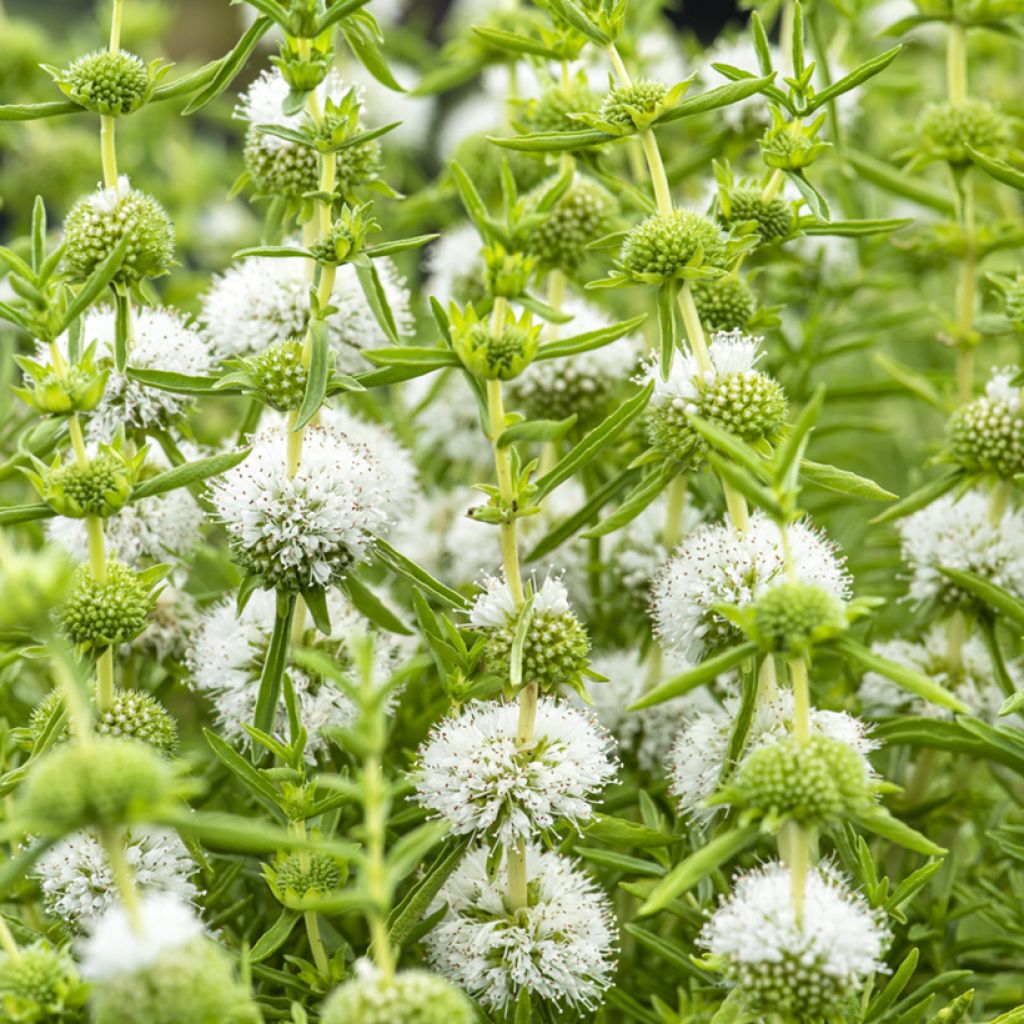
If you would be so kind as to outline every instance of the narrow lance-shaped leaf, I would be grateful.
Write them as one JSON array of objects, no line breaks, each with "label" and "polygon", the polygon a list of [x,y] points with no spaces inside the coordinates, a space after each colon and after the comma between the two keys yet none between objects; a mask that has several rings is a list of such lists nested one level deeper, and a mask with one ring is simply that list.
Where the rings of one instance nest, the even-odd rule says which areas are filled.
[{"label": "narrow lance-shaped leaf", "polygon": [[901,53],[904,48],[901,44],[869,60],[821,91],[816,93],[807,106],[806,113],[811,113],[881,72]]},{"label": "narrow lance-shaped leaf", "polygon": [[256,47],[259,41],[273,26],[273,21],[264,15],[257,18],[230,52],[222,58],[209,84],[194,96],[182,111],[186,115],[194,113],[206,106],[226,89],[241,70]]},{"label": "narrow lance-shaped leaf", "polygon": [[285,668],[292,621],[296,601],[295,594],[278,592],[275,620],[260,680],[254,719],[254,723],[257,729],[268,732],[273,728],[280,697],[282,676]]},{"label": "narrow lance-shaped leaf", "polygon": [[664,682],[632,705],[628,710],[635,711],[656,705],[685,694],[729,671],[748,658],[753,657],[757,652],[757,646],[748,641],[703,661],[698,665]]},{"label": "narrow lance-shaped leaf", "polygon": [[161,494],[180,488],[189,486],[205,479],[222,474],[242,462],[249,454],[249,447],[203,458],[180,465],[141,482],[133,490],[130,500],[135,501]]},{"label": "narrow lance-shaped leaf", "polygon": [[871,524],[879,524],[896,520],[909,515],[930,504],[937,499],[955,488],[963,479],[963,472],[958,470],[943,477],[936,478],[897,502],[871,520]]},{"label": "narrow lance-shaped leaf", "polygon": [[304,395],[293,429],[297,431],[303,429],[320,410],[326,397],[328,381],[332,360],[327,327],[322,319],[315,319],[310,322],[309,329],[310,358]]}]

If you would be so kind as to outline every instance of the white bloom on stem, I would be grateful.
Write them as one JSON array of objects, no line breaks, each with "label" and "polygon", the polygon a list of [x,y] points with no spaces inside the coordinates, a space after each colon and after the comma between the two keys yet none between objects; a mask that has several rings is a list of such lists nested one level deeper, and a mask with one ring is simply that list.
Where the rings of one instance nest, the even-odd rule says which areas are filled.
[{"label": "white bloom on stem", "polygon": [[[128,366],[134,369],[168,371],[196,376],[207,375],[213,364],[213,357],[205,338],[177,311],[168,307],[135,307],[132,316],[133,327],[128,354]],[[97,440],[109,440],[120,425],[130,429],[165,427],[181,415],[191,401],[188,397],[150,387],[117,372],[111,367],[102,399],[89,418],[89,434]],[[109,307],[94,307],[83,317],[81,343],[83,351],[95,342],[97,359],[113,362],[116,345],[115,313]],[[58,338],[57,343],[64,357],[68,357],[70,339],[66,332]],[[51,357],[49,346],[41,344],[36,356],[47,363]]]},{"label": "white bloom on stem", "polygon": [[[690,715],[678,733],[668,757],[670,789],[683,815],[691,820],[708,821],[720,808],[706,806],[705,802],[716,790],[727,764],[728,752],[740,705],[738,697],[728,697],[722,705]],[[792,690],[778,690],[772,698],[761,702],[755,710],[739,760],[753,751],[789,736],[792,731],[794,704]],[[866,756],[879,745],[870,737],[868,725],[851,714],[812,708],[810,714],[811,732],[846,744],[863,758],[866,773],[871,777],[875,773]],[[654,706],[653,711],[662,710],[662,706]]]},{"label": "white bloom on stem", "polygon": [[424,940],[433,967],[490,1009],[500,1010],[514,1003],[524,987],[535,997],[577,1009],[594,1009],[613,980],[617,934],[611,905],[606,895],[569,858],[531,845],[527,848],[526,867],[532,895],[528,906],[511,914],[506,908],[507,868],[504,862],[493,878],[488,875],[486,849],[471,850],[441,890],[430,912],[448,906],[446,917]]},{"label": "white bloom on stem", "polygon": [[1020,375],[1020,368],[1015,366],[995,368],[985,387],[985,395],[991,402],[1006,403],[1015,411],[1020,411],[1021,388],[1012,384],[1013,380]]},{"label": "white bloom on stem", "polygon": [[[258,354],[268,346],[304,335],[309,311],[309,281],[305,260],[247,256],[216,277],[204,296],[200,319],[212,349],[218,358]],[[391,345],[366,300],[354,268],[348,264],[339,266],[329,303],[338,309],[327,318],[328,336],[339,369],[347,373],[370,368],[359,351]],[[385,258],[374,261],[400,335],[410,334],[413,325],[408,284],[390,259]]]},{"label": "white bloom on stem", "polygon": [[[897,638],[873,644],[872,651],[900,664],[918,670],[951,692],[967,706],[970,714],[996,724],[1021,724],[1018,716],[1000,719],[999,711],[1007,695],[1000,685],[989,650],[982,636],[975,632],[962,642],[957,657],[960,666],[951,670],[949,632],[942,624],[936,624],[929,629],[919,643]],[[916,697],[878,673],[867,672],[861,681],[859,695],[863,707],[873,716],[887,716],[904,713],[928,717],[953,717],[953,712]],[[1024,674],[1019,660],[1005,659],[1005,667],[1015,690],[1024,689]]]},{"label": "white bloom on stem", "polygon": [[285,460],[289,428],[271,424],[252,439],[252,450],[245,460],[211,482],[210,493],[217,517],[224,525],[238,563],[270,585],[297,590],[330,586],[342,579],[353,563],[366,559],[374,537],[386,532],[399,497],[394,491],[391,475],[373,450],[326,426],[312,426],[305,429],[301,461],[295,476],[289,476]]},{"label": "white bloom on stem", "polygon": [[832,1016],[838,1005],[861,987],[872,973],[886,970],[881,958],[890,938],[881,916],[831,868],[812,869],[807,872],[802,914],[798,920],[793,897],[793,878],[788,868],[778,863],[770,863],[737,878],[733,888],[704,926],[697,942],[711,954],[724,960],[726,978],[738,987],[749,1007],[765,1013],[793,1010],[815,1020]]},{"label": "white bloom on stem", "polygon": [[[470,611],[469,620],[471,626],[479,628],[500,628],[515,620],[519,612],[503,576],[490,576],[485,579],[483,591],[479,594]],[[547,613],[557,616],[569,613],[571,609],[567,588],[559,575],[548,575],[534,592],[533,614],[538,616]]]},{"label": "white bloom on stem", "polygon": [[1014,508],[1007,508],[996,521],[992,520],[988,496],[978,491],[971,491],[959,498],[946,495],[902,520],[898,526],[903,557],[911,571],[909,594],[915,600],[938,600],[952,604],[959,604],[967,596],[940,572],[940,566],[975,574],[1019,597],[1024,596],[1024,515]]},{"label": "white bloom on stem", "polygon": [[[103,846],[90,832],[72,833],[46,851],[32,869],[31,876],[37,880],[42,891],[44,907],[48,915],[61,921],[70,929],[88,928],[91,922],[103,915],[118,902],[118,891],[110,864]],[[125,858],[132,872],[136,884],[142,892],[167,893],[186,903],[193,903],[200,892],[192,880],[198,870],[198,865],[176,833],[161,829],[135,829],[126,837]]]},{"label": "white bloom on stem", "polygon": [[94,923],[88,935],[79,945],[79,959],[83,977],[94,982],[102,982],[120,975],[139,972],[157,962],[165,952],[188,946],[203,936],[203,925],[194,911],[189,905],[170,893],[151,893],[140,895],[137,923],[120,902],[116,904]]},{"label": "white bloom on stem", "polygon": [[446,820],[455,834],[488,833],[507,845],[522,839],[530,839],[564,819],[576,824],[591,817],[593,798],[615,776],[614,741],[592,716],[564,702],[546,698],[539,700],[533,739],[529,747],[519,748],[516,742],[519,708],[517,703],[476,702],[438,724],[420,749],[414,777],[418,802]]},{"label": "white bloom on stem", "polygon": [[714,333],[708,348],[708,355],[712,369],[703,371],[693,354],[675,355],[667,381],[663,378],[657,360],[652,360],[647,366],[643,381],[652,380],[655,385],[652,401],[657,404],[674,404],[691,412],[697,412],[702,388],[731,375],[752,371],[763,356],[761,348],[762,339],[737,330]]},{"label": "white bloom on stem", "polygon": [[[699,660],[705,649],[728,641],[734,634],[734,627],[713,610],[716,604],[748,605],[785,573],[785,562],[778,525],[766,516],[756,511],[751,517],[748,529],[740,534],[724,521],[702,525],[685,537],[656,578],[652,587],[652,609],[657,637],[664,648],[678,652],[691,661]],[[850,577],[834,544],[805,520],[789,525],[788,530],[796,580],[817,585],[841,601],[850,593]]]}]

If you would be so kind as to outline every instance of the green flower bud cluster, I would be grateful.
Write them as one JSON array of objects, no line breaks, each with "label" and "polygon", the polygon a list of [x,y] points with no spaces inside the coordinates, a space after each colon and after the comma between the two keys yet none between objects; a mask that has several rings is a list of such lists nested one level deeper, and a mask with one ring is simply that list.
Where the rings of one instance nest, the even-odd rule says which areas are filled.
[{"label": "green flower bud cluster", "polygon": [[760,141],[762,157],[767,166],[787,170],[801,170],[812,164],[830,144],[817,140],[816,135],[827,117],[824,113],[808,125],[798,121],[787,122],[779,113],[773,111],[773,123],[766,131]]},{"label": "green flower bud cluster", "polygon": [[983,152],[995,150],[1008,141],[1010,136],[1009,122],[1003,114],[990,104],[982,100],[970,99],[959,103],[932,104],[926,109],[919,122],[918,129],[923,147],[932,159],[946,161],[952,164],[965,165],[971,162],[967,146]]},{"label": "green flower bud cluster", "polygon": [[744,758],[732,780],[712,800],[717,803],[728,803],[764,818],[767,826],[774,829],[786,820],[793,820],[808,828],[819,828],[842,822],[867,810],[873,804],[874,788],[863,757],[844,742],[822,735],[815,735],[804,741],[789,736],[755,750]]},{"label": "green flower bud cluster", "polygon": [[720,228],[707,218],[695,212],[683,209],[676,209],[669,213],[652,215],[631,230],[623,241],[620,256],[620,262],[624,270],[636,280],[658,284],[675,277],[702,276],[691,272],[707,268],[722,270],[726,268],[727,250],[725,238]]},{"label": "green flower bud cluster", "polygon": [[477,1018],[474,1008],[464,993],[439,976],[417,969],[401,971],[391,980],[373,975],[352,979],[338,988],[326,1003],[321,1018],[322,1024],[433,1024],[472,1024]]},{"label": "green flower bud cluster", "polygon": [[69,274],[76,280],[86,280],[115,248],[125,235],[130,241],[124,260],[113,281],[124,284],[160,276],[168,272],[173,260],[175,240],[174,230],[168,215],[156,199],[140,191],[123,187],[120,182],[118,186],[79,199],[69,213],[64,224],[65,244],[64,263]]},{"label": "green flower bud cluster", "polygon": [[98,50],[75,59],[65,70],[45,66],[64,94],[82,107],[99,114],[114,117],[131,113],[138,109],[150,98],[157,75],[137,56],[125,51]]},{"label": "green flower bud cluster", "polygon": [[[542,222],[531,232],[528,243],[528,250],[545,264],[555,266],[570,273],[576,270],[586,255],[586,246],[609,232],[617,209],[616,199],[601,185],[587,176],[576,175],[572,183],[551,209],[544,214]],[[532,212],[554,179],[540,185],[527,198],[527,208]]]},{"label": "green flower bud cluster", "polygon": [[765,651],[806,652],[815,642],[836,634],[846,627],[846,617],[841,602],[829,592],[814,584],[795,582],[783,582],[773,586],[758,598],[753,609],[753,632]]},{"label": "green flower bud cluster", "polygon": [[641,129],[648,126],[658,116],[669,94],[669,88],[664,83],[648,80],[638,80],[628,86],[618,86],[611,89],[602,102],[597,115],[599,121],[625,129]]},{"label": "green flower bud cluster", "polygon": [[715,377],[710,382],[699,377],[694,382],[697,394],[695,402],[681,398],[652,404],[647,415],[647,435],[650,444],[668,457],[684,463],[699,459],[706,450],[706,444],[693,428],[689,418],[694,414],[750,442],[774,437],[785,422],[788,406],[784,390],[774,378],[753,368]]},{"label": "green flower bud cluster", "polygon": [[523,294],[536,267],[536,259],[524,252],[508,252],[499,242],[485,247],[482,252],[485,267],[486,287],[490,295],[511,298],[515,298]]},{"label": "green flower bud cluster", "polygon": [[953,461],[969,471],[993,473],[1005,479],[1011,479],[1017,474],[1024,472],[1024,416],[1016,403],[1004,399],[981,396],[955,410],[947,424],[947,435]]},{"label": "green flower bud cluster", "polygon": [[329,44],[324,47],[314,46],[305,55],[298,53],[297,40],[286,38],[280,46],[279,54],[270,57],[270,62],[279,69],[281,75],[295,93],[305,93],[314,89],[324,81],[333,66],[335,52]]},{"label": "green flower bud cluster", "polygon": [[476,377],[487,380],[510,380],[522,373],[532,360],[539,346],[541,327],[533,325],[531,314],[527,310],[519,319],[509,310],[497,331],[492,324],[479,319],[472,306],[468,306],[462,312],[453,307],[451,312],[453,347],[465,367]]},{"label": "green flower bud cluster", "polygon": [[[522,680],[524,684],[535,682],[543,693],[557,692],[561,686],[569,686],[581,691],[583,676],[588,666],[590,639],[584,627],[572,612],[543,611],[534,613],[527,628],[522,657]],[[489,670],[505,679],[509,678],[511,667],[511,653],[516,633],[516,621],[512,620],[505,625],[491,628],[487,631],[484,659]]]},{"label": "green flower bud cluster", "polygon": [[336,859],[326,854],[306,854],[294,853],[271,869],[266,869],[265,876],[276,897],[285,905],[310,893],[324,895],[336,891],[344,881],[340,865]]},{"label": "green flower bud cluster", "polygon": [[260,1024],[262,1017],[249,992],[235,976],[232,958],[211,940],[201,939],[182,946],[164,950],[156,960],[141,970],[120,972],[95,984],[91,998],[92,1024],[224,1024]]},{"label": "green flower bud cluster", "polygon": [[745,280],[737,276],[728,275],[711,279],[694,281],[691,287],[692,295],[702,323],[710,332],[745,330],[756,309],[756,299],[752,290]]},{"label": "green flower bud cluster", "polygon": [[263,135],[253,126],[247,132],[243,154],[246,168],[257,191],[264,195],[280,195],[286,198],[298,199],[307,193],[317,191],[319,184],[319,172],[318,155],[312,147],[294,143],[270,146],[265,143]]},{"label": "green flower bud cluster", "polygon": [[103,397],[110,368],[100,366],[95,357],[96,344],[91,344],[76,364],[70,365],[63,362],[59,365],[19,356],[13,357],[24,374],[22,387],[12,388],[13,392],[34,410],[45,415],[65,415],[93,410]]},{"label": "green flower bud cluster", "polygon": [[66,952],[54,948],[43,940],[20,950],[18,956],[3,955],[0,959],[0,1013],[7,1024],[69,1024],[82,1020],[89,989],[80,979],[73,961]]},{"label": "green flower bud cluster", "polygon": [[989,280],[994,286],[1001,300],[1004,314],[1018,332],[1024,331],[1024,273],[1019,272],[1013,277],[1009,277],[992,273],[987,275]]},{"label": "green flower bud cluster", "polygon": [[334,150],[336,154],[336,185],[341,194],[346,195],[356,188],[376,179],[379,175],[382,161],[382,152],[380,144],[375,138],[339,148],[355,135],[364,130],[359,120],[362,107],[354,87],[337,103],[327,100],[323,119],[316,134],[316,148],[323,151]]},{"label": "green flower bud cluster", "polygon": [[573,80],[567,85],[559,85],[545,90],[539,98],[529,100],[524,106],[519,120],[523,131],[527,133],[547,133],[577,130],[581,127],[579,122],[572,117],[577,114],[595,112],[598,107],[598,98],[585,80]]},{"label": "green flower bud cluster", "polygon": [[121,562],[109,560],[106,565],[106,581],[94,580],[87,563],[76,570],[70,595],[56,614],[61,630],[72,643],[87,648],[99,648],[128,642],[141,633],[154,606],[157,594],[151,588],[164,575],[165,567],[138,573]]},{"label": "green flower bud cluster", "polygon": [[768,241],[789,235],[792,224],[792,211],[789,203],[778,197],[765,200],[758,189],[736,188],[727,191],[720,196],[719,220],[727,228],[751,221],[763,241]]},{"label": "green flower bud cluster", "polygon": [[268,404],[280,411],[290,411],[301,407],[307,386],[308,370],[303,357],[303,341],[296,339],[289,339],[269,346],[258,355],[246,361],[246,368],[258,394]]},{"label": "green flower bud cluster", "polygon": [[[156,698],[142,691],[121,689],[115,691],[113,705],[108,709],[96,714],[95,731],[101,735],[136,740],[146,743],[164,756],[173,756],[178,744],[178,728],[173,717]],[[33,741],[37,741],[42,735],[53,714],[63,705],[61,691],[54,689],[33,710],[28,724]],[[65,727],[57,738],[62,741],[69,739],[69,730]]]},{"label": "green flower bud cluster", "polygon": [[62,463],[58,454],[49,468],[35,459],[35,471],[24,471],[44,502],[59,515],[74,518],[92,516],[106,518],[115,514],[128,503],[147,455],[145,449],[129,459],[116,448],[104,444],[97,455],[81,466],[75,459]]},{"label": "green flower bud cluster", "polygon": [[76,742],[59,746],[34,764],[19,795],[17,812],[28,827],[46,836],[58,837],[84,827],[124,825],[149,820],[176,795],[178,785],[172,765],[146,743],[131,739],[108,737],[97,737],[87,744]]},{"label": "green flower bud cluster", "polygon": [[367,235],[379,229],[379,223],[372,217],[366,215],[369,204],[354,207],[343,206],[339,217],[334,222],[329,232],[310,247],[316,262],[326,266],[337,266],[350,261],[364,249]]}]

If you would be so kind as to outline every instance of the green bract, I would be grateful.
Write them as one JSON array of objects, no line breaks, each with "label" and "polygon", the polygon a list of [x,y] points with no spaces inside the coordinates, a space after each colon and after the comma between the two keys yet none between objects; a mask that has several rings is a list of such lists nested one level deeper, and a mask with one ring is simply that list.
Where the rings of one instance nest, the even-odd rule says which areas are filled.
[{"label": "green bract", "polygon": [[727,266],[729,251],[722,230],[705,216],[689,210],[677,209],[670,213],[653,215],[631,230],[623,241],[620,256],[620,266],[635,281],[658,284],[675,278],[682,279],[720,274]]},{"label": "green bract", "polygon": [[89,110],[101,114],[115,117],[136,111],[150,98],[155,80],[160,77],[159,62],[148,67],[139,57],[125,51],[99,50],[77,58],[65,69],[48,68],[61,89],[70,99]]}]

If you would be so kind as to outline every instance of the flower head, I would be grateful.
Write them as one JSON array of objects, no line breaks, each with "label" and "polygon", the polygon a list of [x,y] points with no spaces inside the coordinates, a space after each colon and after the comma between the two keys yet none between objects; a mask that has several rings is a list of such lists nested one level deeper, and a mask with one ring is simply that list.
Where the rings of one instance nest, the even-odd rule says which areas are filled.
[{"label": "flower head", "polygon": [[703,929],[698,942],[720,963],[724,975],[739,991],[744,1002],[758,1014],[795,1014],[802,1020],[817,1021],[836,1012],[841,1004],[862,987],[869,975],[884,968],[881,958],[889,938],[880,916],[831,869],[813,870],[807,875],[802,917],[797,919],[792,893],[793,881],[789,869],[775,862],[740,877]]},{"label": "flower head", "polygon": [[435,969],[489,1008],[499,1010],[515,1002],[520,991],[526,988],[532,996],[575,1008],[593,1009],[611,984],[615,965],[616,932],[610,903],[602,891],[566,857],[531,845],[527,848],[526,861],[530,890],[529,905],[512,914],[506,908],[507,870],[503,864],[492,877],[488,872],[486,849],[471,850],[441,890],[431,911],[447,905],[447,914],[425,940],[428,956]]},{"label": "flower head", "polygon": [[[666,649],[676,650],[691,660],[698,660],[705,648],[715,648],[735,635],[734,627],[714,610],[715,604],[730,604],[742,607],[751,603],[785,574],[785,562],[777,524],[758,512],[742,535],[723,522],[702,525],[684,539],[654,581],[652,607],[658,639]],[[788,527],[796,580],[815,584],[838,600],[845,600],[850,590],[850,577],[832,542],[806,522],[797,522]]]},{"label": "flower head", "polygon": [[970,572],[1018,596],[1024,596],[1024,515],[1008,507],[996,521],[992,520],[988,497],[974,490],[959,498],[947,495],[902,520],[899,525],[902,555],[911,572],[909,592],[912,599],[923,601],[934,600],[953,605],[969,604],[972,599],[941,573],[940,567]]},{"label": "flower head", "polygon": [[217,516],[226,528],[235,557],[241,567],[270,586],[299,591],[311,587],[328,587],[342,580],[352,565],[366,558],[374,537],[386,533],[397,496],[392,490],[390,475],[374,451],[327,426],[311,426],[305,432],[301,462],[294,476],[289,475],[285,459],[288,426],[271,425],[254,436],[251,451],[245,460],[213,481],[210,492]]},{"label": "flower head", "polygon": [[614,742],[590,715],[566,703],[546,698],[539,701],[533,741],[528,747],[519,748],[516,739],[519,712],[517,704],[500,702],[476,702],[438,724],[420,750],[415,775],[418,802],[446,820],[455,834],[491,833],[507,846],[519,839],[530,839],[564,819],[577,823],[592,816],[591,801],[615,775]]},{"label": "flower head", "polygon": [[1020,388],[1012,386],[1011,381],[1019,372],[1016,367],[1005,367],[995,371],[987,385],[985,394],[958,408],[949,419],[947,434],[953,460],[965,469],[976,472],[988,472],[1009,479],[1024,470],[1024,418],[1020,406]]}]

